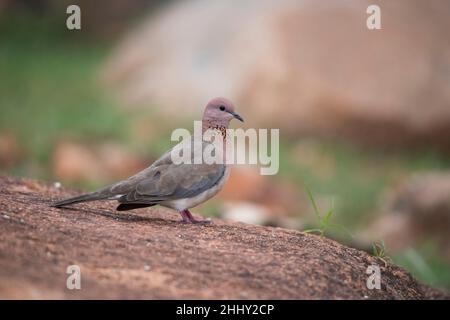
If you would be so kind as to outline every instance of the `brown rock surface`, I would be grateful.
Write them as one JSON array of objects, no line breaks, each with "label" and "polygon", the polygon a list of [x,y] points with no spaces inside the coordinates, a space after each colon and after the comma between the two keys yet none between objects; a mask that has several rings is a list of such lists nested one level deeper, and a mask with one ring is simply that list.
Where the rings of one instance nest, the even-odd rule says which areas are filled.
[{"label": "brown rock surface", "polygon": [[[69,190],[59,189],[34,181],[3,177],[0,181],[0,298],[249,298],[362,299],[366,298],[381,299],[406,299],[445,298],[449,295],[418,283],[403,269],[391,264],[387,265],[363,252],[343,246],[336,242],[296,231],[215,220],[214,224],[205,226],[180,224],[177,213],[159,208],[140,210],[128,213],[116,213],[112,203],[98,202],[80,205],[71,209],[59,209],[48,207],[52,200],[76,194]],[[366,289],[366,267],[372,264],[380,264],[382,275],[381,290]],[[81,290],[66,290],[66,268],[73,263],[81,267]]]}]

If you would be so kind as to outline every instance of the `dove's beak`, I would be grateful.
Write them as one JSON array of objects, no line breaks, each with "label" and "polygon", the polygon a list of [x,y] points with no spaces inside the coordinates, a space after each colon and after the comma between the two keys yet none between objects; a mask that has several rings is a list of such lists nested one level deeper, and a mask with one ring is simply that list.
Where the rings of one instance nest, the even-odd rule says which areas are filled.
[{"label": "dove's beak", "polygon": [[238,114],[232,111],[228,112],[232,115],[233,115],[233,117],[241,121],[242,122],[244,122],[244,119]]}]

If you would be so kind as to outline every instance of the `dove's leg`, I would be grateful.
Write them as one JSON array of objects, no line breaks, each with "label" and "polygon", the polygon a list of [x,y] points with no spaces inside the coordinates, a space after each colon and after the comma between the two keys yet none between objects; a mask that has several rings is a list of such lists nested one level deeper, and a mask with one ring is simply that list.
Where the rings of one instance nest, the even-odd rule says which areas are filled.
[{"label": "dove's leg", "polygon": [[191,223],[191,222],[187,214],[186,213],[187,210],[184,210],[179,212],[182,217],[184,223]]},{"label": "dove's leg", "polygon": [[203,224],[208,224],[212,222],[209,220],[196,220],[192,215],[188,209],[184,209],[186,210],[180,211],[184,223]]}]

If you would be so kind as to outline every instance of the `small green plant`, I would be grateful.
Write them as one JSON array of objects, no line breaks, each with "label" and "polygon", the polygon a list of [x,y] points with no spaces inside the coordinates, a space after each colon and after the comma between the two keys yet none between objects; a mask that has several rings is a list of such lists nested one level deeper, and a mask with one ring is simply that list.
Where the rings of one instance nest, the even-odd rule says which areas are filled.
[{"label": "small green plant", "polygon": [[302,232],[309,233],[316,233],[323,237],[326,231],[330,229],[338,229],[342,231],[351,237],[353,236],[350,233],[346,228],[339,224],[333,223],[330,221],[333,216],[334,212],[334,200],[332,197],[331,203],[331,207],[326,213],[322,215],[320,211],[313,195],[310,189],[305,185],[305,189],[307,190],[307,193],[313,207],[317,222],[319,226],[318,228],[314,228],[305,230]]},{"label": "small green plant", "polygon": [[383,261],[385,265],[385,268],[387,265],[387,261],[391,261],[391,259],[387,254],[387,250],[385,244],[383,240],[380,241],[372,243],[373,255]]}]

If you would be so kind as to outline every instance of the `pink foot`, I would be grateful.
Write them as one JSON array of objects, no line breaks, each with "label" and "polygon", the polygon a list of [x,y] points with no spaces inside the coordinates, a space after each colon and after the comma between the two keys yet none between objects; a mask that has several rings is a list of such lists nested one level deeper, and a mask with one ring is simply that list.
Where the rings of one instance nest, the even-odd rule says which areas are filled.
[{"label": "pink foot", "polygon": [[196,224],[210,224],[211,222],[211,220],[199,220],[195,219],[189,211],[189,210],[186,209],[180,212],[180,213],[183,219],[182,221],[183,223]]}]

